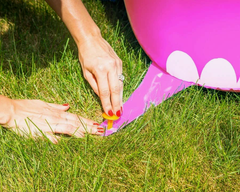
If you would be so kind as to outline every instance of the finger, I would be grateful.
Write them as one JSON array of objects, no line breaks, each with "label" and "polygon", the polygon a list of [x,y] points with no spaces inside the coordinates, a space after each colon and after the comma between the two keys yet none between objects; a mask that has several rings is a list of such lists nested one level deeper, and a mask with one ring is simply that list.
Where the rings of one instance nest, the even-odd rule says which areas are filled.
[{"label": "finger", "polygon": [[[112,51],[116,59],[118,76],[122,74],[122,61],[114,51],[113,49]],[[121,114],[122,112],[122,108],[123,104],[122,99],[123,101],[123,81],[119,80],[120,88],[120,95],[119,93],[120,100],[120,104]]]},{"label": "finger", "polygon": [[57,144],[61,138],[61,137],[58,136],[52,133],[48,133],[48,131],[45,135],[53,144]]},{"label": "finger", "polygon": [[[79,124],[78,126],[74,126],[74,124],[78,124],[72,121],[66,122],[65,123],[64,119],[58,118],[51,118],[50,122],[44,119],[40,120],[37,118],[31,118],[31,121],[29,118],[29,120],[26,127],[22,127],[21,129],[24,133],[29,134],[34,137],[37,137],[45,135],[45,133],[54,133],[65,134],[70,136],[74,135],[77,130],[79,129]],[[76,134],[77,137],[83,137],[84,135],[83,130],[82,132],[78,131]]]},{"label": "finger", "polygon": [[92,88],[97,95],[99,96],[98,87],[95,76],[91,73],[88,71],[86,71],[85,74],[85,78],[89,83]]},{"label": "finger", "polygon": [[76,130],[73,134],[77,135],[78,136],[80,134],[86,135],[84,134],[88,133],[86,134],[98,135],[102,135],[100,134],[104,133],[104,128],[96,125],[83,125],[85,126],[80,126],[76,128]]},{"label": "finger", "polygon": [[[123,107],[123,81],[119,80],[120,88],[120,103],[121,115],[123,111],[122,105]],[[118,75],[121,75],[122,73],[122,62],[119,58],[118,63]]]},{"label": "finger", "polygon": [[104,130],[103,128],[99,129],[98,126],[90,125],[81,126],[77,127],[72,125],[66,124],[57,124],[59,123],[51,125],[51,129],[52,129],[54,133],[65,134],[71,136],[75,136],[79,138],[84,137],[86,133],[99,135],[103,133],[102,131]]},{"label": "finger", "polygon": [[78,116],[78,115],[67,112],[64,112],[60,114],[60,117],[66,121],[76,121],[76,122],[78,121],[84,124],[95,125],[93,124],[98,125],[99,125],[98,123],[92,120],[84,118],[85,117]]},{"label": "finger", "polygon": [[[36,129],[37,131],[38,129],[47,131],[47,130],[51,129],[52,132],[54,132],[54,127],[51,126],[54,125],[58,124],[59,125],[64,124],[76,127],[86,127],[87,125],[91,126],[95,126],[95,131],[99,124],[96,122],[92,120],[84,118],[75,114],[74,114],[67,112],[63,112],[59,113],[55,113],[53,117],[53,114],[52,116],[46,115],[44,114],[39,117],[34,117],[28,118],[27,122],[28,126],[26,126],[27,131],[28,131],[28,127],[32,130]],[[46,129],[46,125],[48,126]]]},{"label": "finger", "polygon": [[[75,126],[68,124],[56,123],[58,124],[53,124],[51,125],[51,129],[53,133],[61,134],[65,134],[71,136],[77,131],[77,127],[73,127]],[[84,134],[80,134],[80,133],[77,135],[75,136],[82,137],[84,136]]]},{"label": "finger", "polygon": [[103,108],[106,114],[108,114],[110,116],[114,115],[113,114],[111,102],[110,98],[111,94],[110,96],[109,84],[108,81],[107,74],[103,76],[97,76],[97,82],[99,95],[102,105]]},{"label": "finger", "polygon": [[112,106],[115,114],[119,117],[121,116],[121,112],[120,99],[120,92],[121,94],[120,85],[120,81],[119,81],[117,72],[115,73],[109,73],[109,80],[111,96]]},{"label": "finger", "polygon": [[82,127],[78,130],[81,131],[84,133],[95,134],[100,134],[104,133],[104,128],[102,127],[96,122],[92,120],[81,117],[74,114],[69,113],[69,116],[68,116],[64,119],[70,124],[76,127]]},{"label": "finger", "polygon": [[53,108],[58,110],[67,111],[70,107],[68,103],[66,103],[61,105],[59,104],[47,103],[47,105]]},{"label": "finger", "polygon": [[96,123],[92,124],[93,123],[89,124],[81,122],[80,123],[78,122],[71,122],[76,124],[74,126],[76,127],[77,131],[75,131],[76,133],[80,132],[86,134],[84,133],[93,134],[99,135],[103,133],[104,133],[104,128],[100,126],[100,125]]},{"label": "finger", "polygon": [[120,82],[120,101],[121,111],[121,115],[123,112],[123,82],[119,80]]}]

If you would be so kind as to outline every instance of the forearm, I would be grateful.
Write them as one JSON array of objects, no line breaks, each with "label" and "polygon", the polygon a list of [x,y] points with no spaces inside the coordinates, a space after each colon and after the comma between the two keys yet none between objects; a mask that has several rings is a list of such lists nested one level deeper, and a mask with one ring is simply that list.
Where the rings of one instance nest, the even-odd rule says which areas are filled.
[{"label": "forearm", "polygon": [[121,73],[122,75],[122,62],[107,41],[102,38],[101,34],[99,29],[88,13],[83,4],[80,0],[46,0],[49,4],[56,12],[62,19],[68,28],[78,47],[78,54],[84,77],[89,83],[93,89],[95,93],[99,95],[105,113],[109,114],[111,116],[114,114],[120,116],[122,112],[122,98],[123,84],[118,78]]},{"label": "forearm", "polygon": [[55,11],[61,18],[67,27],[75,41],[78,46],[80,45],[90,38],[96,36],[100,36],[100,30],[92,19],[82,2],[81,0],[46,0],[46,1]]}]

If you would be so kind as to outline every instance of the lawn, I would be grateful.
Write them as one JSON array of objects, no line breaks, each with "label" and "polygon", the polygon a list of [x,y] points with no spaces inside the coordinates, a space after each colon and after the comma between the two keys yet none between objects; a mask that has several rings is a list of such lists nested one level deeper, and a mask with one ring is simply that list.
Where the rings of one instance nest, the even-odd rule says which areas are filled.
[{"label": "lawn", "polygon": [[[42,139],[34,140],[30,138],[23,138],[4,128],[0,129],[1,148],[0,153],[1,166],[0,179],[0,191],[166,191],[240,191],[240,109],[239,105],[240,93],[229,93],[195,87],[190,87],[156,107],[152,107],[142,116],[114,135],[105,138],[88,135],[81,139],[63,136],[59,144],[55,145],[47,140]],[[84,79],[77,57],[77,49],[67,29],[58,17],[47,5],[44,1],[35,0],[0,0],[0,94],[12,98],[27,99],[39,99],[49,102],[70,104],[70,112],[101,122],[102,109],[98,98]],[[85,5],[93,18],[100,28],[103,36],[112,46],[123,62],[123,72],[126,77],[124,89],[124,102],[140,83],[150,63],[149,59],[139,45],[131,29],[122,0],[116,3],[93,0],[83,0]]]}]

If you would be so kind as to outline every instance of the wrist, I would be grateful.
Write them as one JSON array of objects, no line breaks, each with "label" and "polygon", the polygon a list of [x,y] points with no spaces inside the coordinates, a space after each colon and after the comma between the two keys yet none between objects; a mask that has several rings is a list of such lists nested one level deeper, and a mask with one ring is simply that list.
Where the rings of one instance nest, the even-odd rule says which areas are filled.
[{"label": "wrist", "polygon": [[101,38],[102,37],[101,34],[100,29],[96,26],[97,27],[92,27],[92,29],[90,30],[85,31],[80,33],[79,32],[74,35],[74,34],[72,35],[78,48],[79,48],[84,44],[87,42],[89,42],[97,38]]},{"label": "wrist", "polygon": [[14,110],[14,106],[12,101],[13,100],[4,96],[0,95],[0,107],[1,105],[0,110],[0,125],[7,125],[11,118]]}]

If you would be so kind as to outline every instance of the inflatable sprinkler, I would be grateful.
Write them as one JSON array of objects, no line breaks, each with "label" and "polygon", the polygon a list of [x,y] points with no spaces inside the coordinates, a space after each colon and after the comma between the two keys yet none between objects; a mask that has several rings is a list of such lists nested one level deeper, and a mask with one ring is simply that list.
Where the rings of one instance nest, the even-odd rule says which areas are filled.
[{"label": "inflatable sprinkler", "polygon": [[[112,129],[106,130],[104,135],[107,136],[117,131],[125,126],[144,113],[149,107],[152,104],[156,106],[176,93],[192,85],[196,85],[219,90],[240,92],[240,13],[239,9],[240,5],[240,0],[203,0],[199,1],[187,0],[150,0],[125,0],[125,5],[132,28],[141,46],[152,61],[147,73],[139,87],[134,92],[123,107],[124,111],[120,119],[114,121]],[[106,126],[106,122],[103,122],[102,126]]]}]

